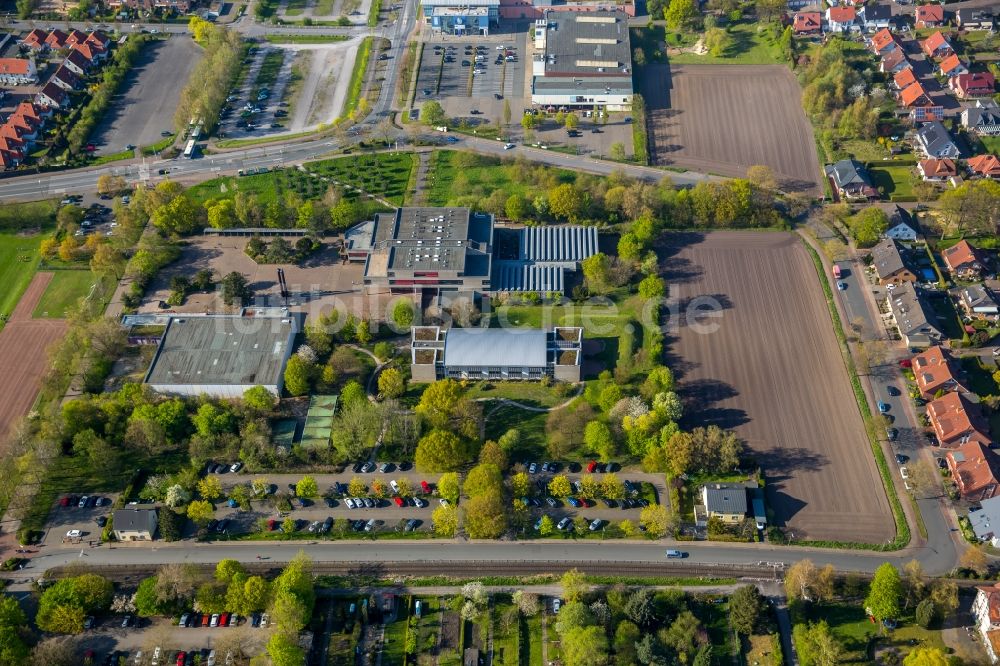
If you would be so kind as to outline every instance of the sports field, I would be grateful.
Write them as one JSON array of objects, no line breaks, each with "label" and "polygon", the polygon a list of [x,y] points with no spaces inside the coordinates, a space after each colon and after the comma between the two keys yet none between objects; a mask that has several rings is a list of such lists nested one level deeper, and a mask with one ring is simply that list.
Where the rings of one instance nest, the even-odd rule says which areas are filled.
[{"label": "sports field", "polygon": [[43,235],[39,234],[34,235],[0,234],[0,313],[5,321],[0,321],[0,328],[11,314],[35,273],[40,259],[39,248]]},{"label": "sports field", "polygon": [[[666,262],[670,296],[677,299],[678,326],[667,333],[668,365],[678,374],[680,391],[692,427],[711,424],[734,429],[744,439],[765,472],[767,500],[775,521],[798,539],[883,543],[895,537],[894,522],[844,364],[823,293],[811,259],[795,234],[762,232],[671,233],[657,254]],[[706,297],[716,305],[716,318],[683,316],[696,297]]]},{"label": "sports field", "polygon": [[33,317],[38,318],[64,318],[72,308],[76,306],[81,298],[88,297],[96,280],[95,275],[88,270],[61,270],[53,272],[53,276],[40,300],[34,310]]}]

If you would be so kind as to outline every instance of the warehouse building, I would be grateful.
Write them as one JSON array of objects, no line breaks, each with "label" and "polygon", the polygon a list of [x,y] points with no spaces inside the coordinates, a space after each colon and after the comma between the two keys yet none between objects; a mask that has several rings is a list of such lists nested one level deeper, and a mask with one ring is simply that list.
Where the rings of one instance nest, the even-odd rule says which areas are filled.
[{"label": "warehouse building", "polygon": [[500,0],[422,0],[421,4],[425,22],[433,32],[460,36],[471,35],[488,35],[490,28],[499,25],[499,16]]},{"label": "warehouse building", "polygon": [[598,236],[596,227],[572,226],[545,226],[514,229],[496,229],[494,262],[491,286],[493,292],[562,292],[566,291],[567,273],[578,271],[580,262],[598,252]]},{"label": "warehouse building", "polygon": [[534,23],[535,54],[532,65],[532,104],[551,109],[593,109],[597,107],[612,111],[627,110],[631,108],[633,89],[628,17],[624,12],[615,10],[584,12],[551,11]]},{"label": "warehouse building", "polygon": [[260,385],[280,397],[285,365],[291,353],[299,322],[293,317],[263,310],[245,309],[241,315],[211,315],[179,316],[169,318],[144,382],[160,393],[192,396],[204,394],[221,398],[241,398],[247,389]]},{"label": "warehouse building", "polygon": [[570,382],[581,381],[582,345],[582,327],[556,327],[551,330],[507,328],[503,329],[459,328],[444,329],[434,326],[420,326],[411,329],[411,377],[414,382],[431,382],[443,378],[498,381],[540,380],[544,377]]}]

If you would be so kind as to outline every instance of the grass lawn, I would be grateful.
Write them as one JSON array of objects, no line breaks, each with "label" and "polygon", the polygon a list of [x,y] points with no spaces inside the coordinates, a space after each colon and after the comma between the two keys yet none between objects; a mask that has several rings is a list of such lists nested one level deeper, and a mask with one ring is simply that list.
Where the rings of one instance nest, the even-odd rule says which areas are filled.
[{"label": "grass lawn", "polygon": [[685,53],[668,56],[670,64],[747,64],[756,65],[782,63],[781,52],[769,29],[765,26],[749,22],[742,22],[729,26],[728,30],[732,42],[723,56],[699,55],[692,53]]},{"label": "grass lawn", "polygon": [[[11,232],[23,230],[36,230],[40,231],[55,226],[55,216],[59,207],[58,199],[4,205],[0,205],[0,232]],[[6,280],[3,284],[9,284]]]},{"label": "grass lawn", "polygon": [[432,654],[437,645],[441,619],[441,611],[438,598],[434,597],[420,598],[421,606],[421,615],[418,627],[417,649],[419,653]]},{"label": "grass lawn", "polygon": [[520,666],[519,644],[520,622],[517,618],[506,631],[502,620],[509,611],[516,608],[512,603],[507,602],[501,603],[498,598],[492,611],[493,625],[493,639],[494,656],[493,663],[499,666]]},{"label": "grass lawn", "polygon": [[363,153],[359,155],[309,163],[305,165],[308,170],[327,178],[351,185],[386,199],[397,205],[403,205],[408,195],[408,187],[415,164],[414,155],[407,153],[388,154],[384,153]]},{"label": "grass lawn", "polygon": [[517,447],[509,452],[512,460],[546,458],[546,443],[545,428],[547,413],[543,412],[530,412],[514,406],[503,406],[491,412],[485,426],[486,439],[496,440],[511,428],[517,428],[520,434],[520,439]]},{"label": "grass lawn", "polygon": [[870,168],[869,172],[877,188],[887,197],[913,197],[912,182],[913,166],[879,166]]},{"label": "grass lawn", "polygon": [[738,648],[729,621],[728,599],[725,603],[717,604],[702,602],[693,602],[689,604],[690,609],[706,628],[712,647],[712,656],[713,664],[727,664],[731,662],[733,657],[738,654]]},{"label": "grass lawn", "polygon": [[[3,287],[0,291],[0,314],[10,315],[35,273],[40,259],[39,248],[43,235],[24,236],[13,234],[0,234],[0,283]],[[0,322],[1,328],[4,322]]]},{"label": "grass lawn", "polygon": [[287,16],[294,16],[301,15],[306,7],[307,3],[307,0],[289,0],[285,13]]},{"label": "grass lawn", "polygon": [[559,395],[550,387],[543,386],[538,382],[475,382],[469,389],[466,394],[470,399],[485,398],[505,398],[538,407],[551,407],[568,400],[568,396]]},{"label": "grass lawn", "polygon": [[775,646],[776,638],[771,635],[755,635],[749,637],[747,641],[747,652],[745,658],[744,663],[761,666],[781,666],[782,662],[780,652],[775,651]]},{"label": "grass lawn", "polygon": [[265,56],[257,77],[251,98],[256,98],[256,92],[265,87],[269,88],[273,86],[276,81],[284,60],[286,52],[281,49],[276,49],[268,52]]},{"label": "grass lawn", "polygon": [[945,294],[936,293],[928,300],[936,314],[939,316],[939,324],[942,330],[949,338],[961,340],[963,337],[963,331],[961,327],[951,299]]},{"label": "grass lawn", "polygon": [[1000,136],[980,136],[979,141],[982,145],[986,153],[987,152],[996,155],[1000,155]]},{"label": "grass lawn", "polygon": [[334,0],[317,0],[316,4],[313,11],[314,16],[327,16],[333,13]]},{"label": "grass lawn", "polygon": [[407,610],[402,605],[402,598],[400,598],[396,621],[386,625],[385,632],[385,648],[382,654],[382,664],[389,666],[403,666],[405,659],[404,651],[407,626]]},{"label": "grass lawn", "polygon": [[[501,190],[508,196],[513,194],[530,195],[539,184],[523,181],[523,167],[513,164],[504,164],[499,159],[445,150],[434,153],[428,176],[428,206],[443,206],[455,204],[468,205],[460,203],[487,197],[496,190]],[[556,177],[559,182],[573,182],[576,177],[574,173],[564,170],[555,170]]]},{"label": "grass lawn", "polygon": [[884,148],[873,141],[858,139],[851,139],[840,143],[840,150],[847,153],[855,159],[864,162],[872,162],[879,161],[890,155]]},{"label": "grass lawn", "polygon": [[995,364],[993,370],[983,366],[979,358],[975,356],[967,356],[961,358],[961,366],[968,379],[968,384],[972,391],[981,397],[992,395],[996,395],[998,392],[996,383],[992,377],[992,373],[995,369]]},{"label": "grass lawn", "polygon": [[542,653],[542,641],[541,614],[536,614],[535,616],[528,618],[524,621],[525,626],[524,631],[525,640],[522,645],[522,662],[528,666],[543,666]]},{"label": "grass lawn", "polygon": [[78,304],[81,299],[88,296],[96,281],[96,276],[88,270],[60,270],[55,272],[52,279],[35,309],[32,317],[41,318],[64,318],[70,310]]}]

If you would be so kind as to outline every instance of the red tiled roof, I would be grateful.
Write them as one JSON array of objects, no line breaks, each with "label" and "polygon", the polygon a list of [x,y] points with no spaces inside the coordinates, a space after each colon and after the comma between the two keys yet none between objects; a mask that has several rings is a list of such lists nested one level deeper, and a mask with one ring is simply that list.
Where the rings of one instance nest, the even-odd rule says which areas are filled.
[{"label": "red tiled roof", "polygon": [[872,44],[876,52],[879,52],[894,43],[895,39],[892,33],[888,29],[884,28],[878,31],[872,38]]},{"label": "red tiled roof", "polygon": [[994,178],[1000,177],[1000,160],[997,156],[990,154],[986,154],[973,157],[967,160],[967,165],[972,172],[983,176]]},{"label": "red tiled roof", "polygon": [[979,442],[971,441],[946,454],[948,464],[952,471],[953,477],[962,495],[967,497],[971,496],[979,500],[989,499],[1000,493],[1000,481],[998,481],[998,467],[1000,467],[1000,458],[987,446]]},{"label": "red tiled roof", "polygon": [[838,7],[829,7],[827,16],[829,20],[839,23],[850,23],[856,20],[856,9],[853,7]]},{"label": "red tiled roof", "polygon": [[793,18],[793,30],[796,32],[811,32],[821,30],[822,15],[818,12],[803,12],[801,13],[796,13]]},{"label": "red tiled roof", "polygon": [[90,43],[80,43],[73,45],[73,51],[79,53],[89,61],[93,61],[98,54],[104,52]]},{"label": "red tiled roof", "polygon": [[96,30],[87,35],[87,41],[91,43],[95,43],[99,44],[102,48],[107,46],[110,42],[110,38],[100,30]]},{"label": "red tiled roof", "polygon": [[66,44],[67,35],[59,30],[57,29],[50,32],[46,38],[44,43],[61,48]]},{"label": "red tiled roof", "polygon": [[14,113],[21,115],[30,119],[34,119],[40,121],[42,120],[42,114],[44,113],[42,109],[29,101],[22,101],[15,109]]},{"label": "red tiled roof", "polygon": [[940,5],[927,5],[917,6],[915,19],[918,24],[932,22],[939,23],[943,21],[944,15],[944,8]]},{"label": "red tiled roof", "polygon": [[989,445],[991,440],[985,433],[987,429],[978,405],[973,405],[967,401],[957,392],[950,392],[941,397],[930,402],[927,406],[927,413],[931,424],[941,444],[947,446],[959,444],[962,438],[968,437],[968,441],[978,442]]},{"label": "red tiled roof", "polygon": [[927,101],[926,92],[919,82],[915,82],[902,91],[900,98],[901,103],[905,106],[911,106],[922,100]]},{"label": "red tiled roof", "polygon": [[69,33],[66,40],[66,44],[69,46],[79,43],[83,43],[87,38],[87,34],[75,29]]},{"label": "red tiled roof", "polygon": [[929,178],[946,178],[957,175],[957,166],[953,160],[949,158],[935,159],[933,158],[920,161],[919,165],[923,174]]},{"label": "red tiled roof", "polygon": [[963,65],[962,61],[957,54],[952,54],[945,58],[940,64],[940,69],[943,74],[947,76],[950,72]]},{"label": "red tiled roof", "polygon": [[951,50],[950,44],[945,36],[938,30],[925,40],[922,44],[922,48],[926,54],[933,55],[939,50]]},{"label": "red tiled roof", "polygon": [[985,94],[991,94],[994,90],[996,81],[994,75],[988,72],[963,73],[953,77],[949,81],[949,86],[954,90],[964,95],[972,93]]},{"label": "red tiled roof", "polygon": [[26,75],[29,73],[30,61],[26,59],[18,58],[0,58],[0,73],[5,74],[22,75]]},{"label": "red tiled roof", "polygon": [[933,346],[912,358],[912,369],[918,389],[924,397],[931,397],[939,390],[952,390],[959,387],[958,381],[949,360],[940,346]]},{"label": "red tiled roof", "polygon": [[888,72],[894,69],[899,65],[904,63],[908,66],[904,67],[908,69],[910,68],[909,62],[902,48],[897,48],[882,55],[881,68],[883,72]]},{"label": "red tiled roof", "polygon": [[39,29],[34,29],[21,41],[30,46],[39,47],[43,45],[47,36],[45,32]]},{"label": "red tiled roof", "polygon": [[11,152],[20,153],[24,144],[20,139],[13,137],[0,135],[0,150],[3,150]]},{"label": "red tiled roof", "polygon": [[942,251],[941,254],[946,265],[953,271],[973,267],[971,265],[979,262],[978,254],[968,241],[963,239],[953,246]]},{"label": "red tiled roof", "polygon": [[904,90],[917,81],[917,79],[911,67],[902,70],[894,75],[894,83],[900,90]]}]

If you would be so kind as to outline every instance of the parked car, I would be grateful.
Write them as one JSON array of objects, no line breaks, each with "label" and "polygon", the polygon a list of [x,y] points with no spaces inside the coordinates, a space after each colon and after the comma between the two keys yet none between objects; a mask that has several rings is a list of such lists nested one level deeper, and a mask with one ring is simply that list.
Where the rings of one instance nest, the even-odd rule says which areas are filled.
[{"label": "parked car", "polygon": [[879,412],[883,414],[887,413],[889,411],[890,407],[888,404],[882,401],[878,401],[877,406]]},{"label": "parked car", "polygon": [[560,520],[556,527],[560,530],[564,530],[569,529],[572,525],[572,519],[567,516]]},{"label": "parked car", "polygon": [[235,473],[239,471],[242,467],[243,466],[241,462],[235,462],[230,466],[229,471],[233,473]]}]

